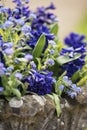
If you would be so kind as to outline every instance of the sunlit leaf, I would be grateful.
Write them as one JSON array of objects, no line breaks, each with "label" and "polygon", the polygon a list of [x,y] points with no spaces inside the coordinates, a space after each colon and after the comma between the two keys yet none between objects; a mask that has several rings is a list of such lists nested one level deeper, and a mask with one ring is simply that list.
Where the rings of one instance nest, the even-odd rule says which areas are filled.
[{"label": "sunlit leaf", "polygon": [[36,44],[35,49],[34,47],[33,54],[34,58],[39,58],[40,57],[45,45],[45,41],[46,39],[44,34],[42,34]]}]

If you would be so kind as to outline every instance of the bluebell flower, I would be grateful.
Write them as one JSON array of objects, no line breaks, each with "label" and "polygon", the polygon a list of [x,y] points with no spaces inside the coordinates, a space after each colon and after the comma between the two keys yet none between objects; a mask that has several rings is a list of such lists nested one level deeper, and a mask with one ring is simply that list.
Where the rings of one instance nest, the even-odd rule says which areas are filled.
[{"label": "bluebell flower", "polygon": [[[25,6],[17,6],[13,11],[12,16],[17,19],[19,19],[23,17],[26,17],[28,19],[30,15],[30,12],[29,7]],[[26,21],[27,21],[27,20],[26,19]]]},{"label": "bluebell flower", "polygon": [[54,60],[53,59],[49,59],[44,63],[48,66],[51,66],[55,64]]},{"label": "bluebell flower", "polygon": [[4,50],[4,53],[7,55],[12,55],[14,52],[13,48],[8,48]]},{"label": "bluebell flower", "polygon": [[15,69],[14,68],[13,66],[9,66],[8,68],[7,66],[7,72],[11,72]]},{"label": "bluebell flower", "polygon": [[55,52],[56,51],[52,49],[51,51],[50,49],[50,53],[52,56]]},{"label": "bluebell flower", "polygon": [[72,86],[71,86],[74,91],[78,93],[78,94],[82,92],[81,88],[76,86],[76,84],[72,84]]},{"label": "bluebell flower", "polygon": [[0,76],[4,75],[6,71],[6,69],[3,63],[1,61],[0,64]]},{"label": "bluebell flower", "polygon": [[28,84],[28,91],[30,91],[36,93],[40,95],[50,94],[52,92],[53,88],[53,82],[52,73],[50,72],[45,72],[47,71],[43,72],[45,71],[40,72],[36,70],[30,72],[33,74],[28,74],[30,75],[26,77],[23,82],[27,82]]},{"label": "bluebell flower", "polygon": [[30,65],[32,69],[35,69],[36,67],[36,65],[33,60],[32,62],[31,60]]},{"label": "bluebell flower", "polygon": [[15,22],[21,26],[23,26],[25,23],[24,19],[16,19]]},{"label": "bluebell flower", "polygon": [[4,89],[1,85],[0,88],[0,92],[3,92]]},{"label": "bluebell flower", "polygon": [[29,36],[30,35],[31,27],[28,25],[24,25],[21,29],[21,30],[24,34],[25,36]]},{"label": "bluebell flower", "polygon": [[65,86],[64,85],[60,85],[59,88],[62,92],[63,91]]},{"label": "bluebell flower", "polygon": [[3,28],[7,29],[8,28],[12,27],[13,26],[13,22],[9,21],[6,21],[3,26]]},{"label": "bluebell flower", "polygon": [[23,57],[29,61],[31,61],[33,58],[34,57],[30,54],[27,54]]},{"label": "bluebell flower", "polygon": [[72,99],[76,97],[77,95],[77,93],[76,92],[68,91],[67,93]]},{"label": "bluebell flower", "polygon": [[13,47],[13,43],[11,42],[5,42],[4,44],[3,42],[2,48],[4,49],[8,48],[12,48]]},{"label": "bluebell flower", "polygon": [[15,77],[20,80],[21,80],[23,76],[20,72],[16,72],[18,73],[15,73]]},{"label": "bluebell flower", "polygon": [[49,40],[48,42],[54,49],[56,46],[56,44],[54,40]]}]

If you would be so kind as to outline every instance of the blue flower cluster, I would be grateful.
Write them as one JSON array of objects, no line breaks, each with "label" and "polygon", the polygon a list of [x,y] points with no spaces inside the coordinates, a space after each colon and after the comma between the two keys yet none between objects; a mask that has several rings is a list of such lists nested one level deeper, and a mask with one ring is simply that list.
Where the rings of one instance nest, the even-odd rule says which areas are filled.
[{"label": "blue flower cluster", "polygon": [[[78,94],[82,92],[81,88],[79,87],[77,87],[77,85],[72,83],[71,79],[70,81],[68,77],[69,76],[64,76],[63,79],[63,84],[60,85],[59,88],[61,91],[65,91],[66,94],[68,94],[68,96],[72,97],[70,98],[75,98],[77,95]],[[65,90],[65,89],[66,89],[67,90]]]},{"label": "blue flower cluster", "polygon": [[63,65],[63,69],[67,71],[67,76],[71,77],[74,73],[82,68],[85,63],[84,57],[85,58],[86,47],[86,43],[84,41],[85,38],[84,35],[80,35],[73,33],[71,33],[70,36],[65,38],[65,44],[69,47],[67,48],[63,48],[61,52],[61,55],[67,55],[71,58],[72,58],[75,56],[73,55],[80,54],[82,55],[77,59]]},{"label": "blue flower cluster", "polygon": [[44,71],[38,72],[40,71],[35,70],[31,70],[31,73],[25,78],[23,82],[27,83],[26,82],[28,83],[28,89],[27,90],[38,94],[39,95],[43,95],[52,93],[53,89],[53,86],[54,80],[52,76],[52,72]]}]

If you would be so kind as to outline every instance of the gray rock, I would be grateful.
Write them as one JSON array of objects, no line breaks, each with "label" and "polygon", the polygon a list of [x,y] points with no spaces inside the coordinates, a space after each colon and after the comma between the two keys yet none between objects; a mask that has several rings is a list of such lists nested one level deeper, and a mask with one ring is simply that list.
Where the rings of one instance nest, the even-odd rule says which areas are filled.
[{"label": "gray rock", "polygon": [[83,90],[82,94],[78,95],[76,99],[71,99],[68,97],[62,98],[61,101],[61,106],[62,112],[60,116],[61,117],[57,117],[54,103],[50,97],[46,96],[31,95],[27,95],[22,98],[23,102],[23,104],[20,108],[16,108],[10,107],[9,103],[4,100],[1,100],[0,103],[0,130],[85,130],[87,127],[87,95],[86,90]]}]

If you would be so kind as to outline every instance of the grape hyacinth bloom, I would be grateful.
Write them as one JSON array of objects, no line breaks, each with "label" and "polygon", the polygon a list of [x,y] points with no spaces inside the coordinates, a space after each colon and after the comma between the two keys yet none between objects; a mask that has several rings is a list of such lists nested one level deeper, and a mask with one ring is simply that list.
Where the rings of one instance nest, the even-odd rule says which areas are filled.
[{"label": "grape hyacinth bloom", "polygon": [[52,40],[56,37],[52,34],[51,35],[49,28],[47,26],[43,25],[44,26],[39,26],[35,29],[37,30],[31,30],[31,34],[32,34],[31,38],[29,40],[28,39],[26,43],[32,48],[34,48],[40,36],[43,34],[46,36],[46,42],[44,50],[46,49],[48,45],[48,41],[51,40]]},{"label": "grape hyacinth bloom", "polygon": [[74,55],[79,54],[81,54],[81,56],[75,60],[72,61],[68,63],[64,64],[62,68],[67,71],[67,76],[72,77],[73,74],[77,71],[81,69],[85,63],[85,60],[84,59],[86,55],[85,54],[86,50],[85,46],[86,48],[86,43],[83,41],[85,37],[83,35],[79,35],[74,33],[71,33],[69,38],[67,38],[69,37],[65,38],[65,44],[70,47],[66,48],[63,48],[60,54],[63,55],[67,55],[71,58],[75,57],[74,56]]},{"label": "grape hyacinth bloom", "polygon": [[30,91],[39,94],[37,95],[41,95],[50,94],[51,93],[53,89],[53,85],[54,81],[52,76],[52,72],[48,72],[44,71],[40,72],[36,70],[34,70],[30,72],[32,73],[28,74],[30,75],[26,77],[23,82],[27,82],[28,84],[28,91]]},{"label": "grape hyacinth bloom", "polygon": [[48,10],[54,10],[55,8],[55,7],[52,2],[51,5],[45,8],[46,7],[41,7],[36,9],[38,10],[34,13],[36,13],[36,18],[33,20],[32,25],[33,28],[35,28],[39,26],[37,25],[42,26],[44,24],[51,24],[55,22],[57,22],[57,20],[56,16],[52,13],[48,12]]}]

